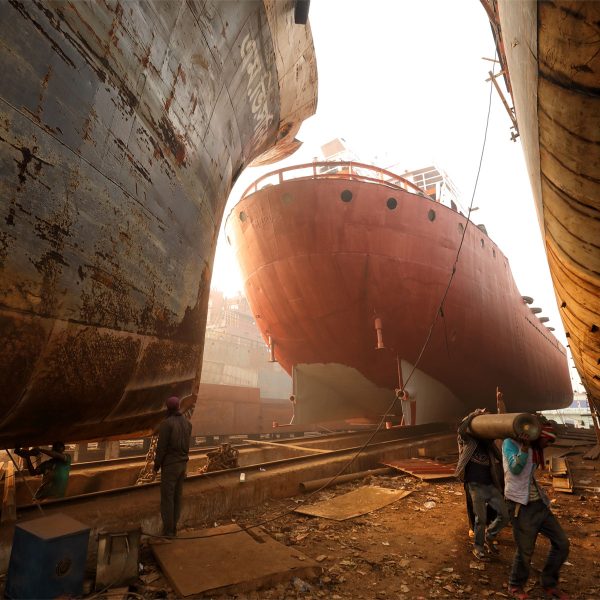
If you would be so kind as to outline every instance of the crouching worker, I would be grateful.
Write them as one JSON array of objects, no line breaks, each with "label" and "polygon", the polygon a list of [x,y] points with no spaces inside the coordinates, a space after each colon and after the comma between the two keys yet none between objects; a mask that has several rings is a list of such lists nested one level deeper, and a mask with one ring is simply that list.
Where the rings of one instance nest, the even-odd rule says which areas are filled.
[{"label": "crouching worker", "polygon": [[535,479],[535,471],[538,466],[544,467],[543,449],[556,439],[551,426],[544,425],[539,439],[531,444],[526,438],[520,440],[508,438],[503,443],[503,461],[505,477],[505,494],[512,519],[513,531],[516,549],[509,581],[509,590],[513,597],[523,600],[530,597],[524,589],[529,575],[531,561],[537,537],[540,533],[549,539],[551,546],[545,565],[541,574],[541,582],[546,598],[568,599],[568,595],[558,590],[559,572],[569,553],[569,541],[558,521],[550,509],[549,499]]},{"label": "crouching worker", "polygon": [[[34,499],[39,500],[54,498],[63,498],[65,495],[69,477],[71,464],[71,456],[65,453],[65,444],[62,442],[54,442],[52,446],[51,450],[42,449],[37,447],[30,450],[16,448],[14,452],[25,460],[30,476],[42,475],[42,483],[34,495]],[[42,462],[36,467],[32,464],[31,456],[40,457],[43,453],[51,458]]]},{"label": "crouching worker", "polygon": [[189,457],[189,448],[192,425],[179,411],[180,401],[178,397],[173,396],[166,400],[167,415],[164,421],[160,424],[154,467],[155,473],[162,469],[160,486],[161,498],[161,514],[163,525],[163,535],[169,537],[175,537],[181,510],[181,502],[183,485],[186,475],[187,464]]},{"label": "crouching worker", "polygon": [[[485,558],[485,549],[491,554],[498,554],[496,538],[503,527],[508,524],[509,518],[507,508],[502,493],[502,481],[500,465],[501,456],[493,440],[475,438],[470,432],[469,427],[472,420],[475,416],[486,413],[485,409],[477,409],[466,417],[461,423],[458,429],[458,437],[459,457],[455,475],[460,480],[465,483],[465,491],[469,494],[474,515],[474,543],[473,554],[480,560]],[[495,517],[486,529],[486,523],[488,508],[495,510]]]}]

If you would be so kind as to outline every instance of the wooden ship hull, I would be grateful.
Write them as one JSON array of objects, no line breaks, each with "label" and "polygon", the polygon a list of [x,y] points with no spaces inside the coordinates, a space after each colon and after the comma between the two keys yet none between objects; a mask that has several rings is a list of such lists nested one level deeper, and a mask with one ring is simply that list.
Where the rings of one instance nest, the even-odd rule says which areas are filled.
[{"label": "wooden ship hull", "polygon": [[[248,299],[258,325],[275,358],[293,376],[297,423],[363,417],[378,419],[388,411],[408,424],[456,420],[478,406],[496,410],[496,386],[502,390],[509,412],[532,411],[569,406],[573,398],[565,349],[530,309],[516,287],[506,258],[492,240],[461,213],[414,191],[388,172],[353,163],[321,163],[279,170],[253,184],[228,216],[225,230],[239,261]],[[441,311],[439,307],[452,274],[460,245],[460,256]],[[404,388],[409,397],[394,403],[395,390]]]},{"label": "wooden ship hull", "polygon": [[514,114],[528,169],[539,221],[545,239],[546,251],[558,305],[573,359],[599,426],[600,402],[600,38],[598,34],[600,19],[600,3],[584,1],[559,1],[549,2],[498,0],[481,0],[489,16],[498,49],[506,84],[514,102]]},{"label": "wooden ship hull", "polygon": [[115,437],[150,432],[162,418],[165,398],[173,394],[185,397],[185,408],[192,406],[198,387],[213,257],[224,207],[233,183],[248,163],[263,164],[285,157],[297,148],[296,131],[316,107],[316,64],[309,25],[295,23],[293,0],[216,2],[108,1],[88,2],[64,1],[24,2],[8,0],[0,4],[0,286],[0,446]]}]

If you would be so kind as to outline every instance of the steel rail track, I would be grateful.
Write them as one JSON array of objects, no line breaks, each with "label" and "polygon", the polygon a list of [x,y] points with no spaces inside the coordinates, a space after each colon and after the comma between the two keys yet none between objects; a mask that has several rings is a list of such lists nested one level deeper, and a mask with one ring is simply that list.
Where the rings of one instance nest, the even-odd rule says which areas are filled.
[{"label": "steel rail track", "polygon": [[[103,459],[73,463],[71,467],[71,473],[81,470],[85,470],[97,468],[107,468],[124,464],[132,465],[136,463],[143,465],[146,459],[146,454],[140,455],[125,456],[112,459]],[[360,431],[318,435],[302,436],[278,439],[268,440],[269,444],[285,446],[292,444],[305,444],[309,441],[318,440],[331,440],[342,439],[347,436],[363,435],[371,433],[374,429],[361,429]],[[209,446],[194,446],[190,447],[190,456],[200,456],[209,452],[219,449],[221,444]],[[239,440],[238,443],[230,442],[231,446],[237,449],[257,448],[253,441],[248,438],[249,441]]]},{"label": "steel rail track", "polygon": [[[232,469],[201,474],[190,474],[184,483],[182,512],[180,525],[187,528],[208,527],[220,519],[229,521],[237,512],[259,505],[271,499],[280,499],[299,495],[300,483],[325,477],[332,478],[343,472],[350,473],[368,470],[379,466],[383,461],[420,455],[423,447],[433,456],[455,450],[455,429],[447,423],[381,431],[377,433],[373,442],[364,446],[369,437],[362,431],[362,440],[355,434],[335,435],[336,442],[344,446],[321,453],[285,458]],[[159,535],[162,527],[160,516],[160,489],[158,481],[148,484],[110,489],[45,502],[41,505],[44,515],[66,514],[91,528],[90,547],[93,553],[97,535],[101,531],[121,532],[139,529],[151,535]],[[0,573],[7,572],[13,531],[13,524],[2,524],[0,528]],[[33,519],[39,516],[39,506],[34,504],[17,506],[18,521]],[[243,484],[240,478],[241,471],[246,475]],[[305,442],[318,442],[313,438]]]},{"label": "steel rail track", "polygon": [[[359,444],[342,448],[326,450],[321,453],[279,459],[235,468],[212,472],[187,475],[184,487],[189,487],[193,482],[201,480],[210,480],[217,481],[223,477],[227,477],[243,472],[249,474],[254,472],[271,471],[276,468],[280,469],[288,466],[314,463],[336,457],[341,457],[358,452],[365,444]],[[404,444],[414,445],[424,443],[445,433],[450,433],[454,429],[446,424],[424,425],[404,428],[396,430],[398,436],[381,441],[373,440],[365,450],[382,450]],[[152,488],[156,488],[160,485],[158,481],[137,485],[126,486],[46,501],[43,505],[44,509],[66,506],[77,503],[114,495],[133,494],[140,495]],[[323,441],[326,437],[328,442],[366,436],[365,431],[309,439],[312,442]],[[18,511],[23,513],[37,510],[37,505],[32,503],[19,506]],[[384,430],[375,435],[389,435],[389,430]],[[279,440],[283,448],[287,440]]]}]

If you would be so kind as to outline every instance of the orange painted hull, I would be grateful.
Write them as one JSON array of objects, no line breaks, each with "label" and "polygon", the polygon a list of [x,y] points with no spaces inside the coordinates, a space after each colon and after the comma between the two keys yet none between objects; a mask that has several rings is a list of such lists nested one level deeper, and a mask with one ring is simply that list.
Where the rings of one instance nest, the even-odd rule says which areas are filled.
[{"label": "orange painted hull", "polygon": [[[508,411],[531,411],[568,406],[573,398],[564,347],[527,307],[515,285],[507,260],[491,239],[459,213],[436,202],[387,185],[340,175],[329,179],[309,177],[281,182],[244,197],[228,217],[227,234],[241,265],[247,296],[264,338],[274,341],[276,358],[288,372],[310,376],[309,393],[296,388],[298,417],[307,419],[324,418],[379,417],[389,408],[394,389],[405,385],[416,405],[416,423],[455,419],[480,405],[495,409],[495,386],[502,388]],[[438,310],[450,278],[465,226],[466,232],[456,269],[442,309]],[[377,349],[376,317],[380,319],[384,349]]]}]

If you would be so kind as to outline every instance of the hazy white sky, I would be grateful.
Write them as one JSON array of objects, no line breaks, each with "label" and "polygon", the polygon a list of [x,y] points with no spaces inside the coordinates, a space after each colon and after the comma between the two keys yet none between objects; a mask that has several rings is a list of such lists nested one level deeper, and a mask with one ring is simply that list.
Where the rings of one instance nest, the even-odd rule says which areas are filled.
[{"label": "hazy white sky", "polygon": [[[246,169],[230,195],[225,217],[235,204],[246,187],[263,173],[288,164],[307,162],[320,155],[320,146],[336,137],[343,137],[361,160],[383,166],[399,163],[406,169],[414,169],[434,163],[446,171],[461,193],[461,204],[469,206],[482,146],[490,84],[485,81],[492,64],[481,57],[494,58],[495,49],[489,22],[481,3],[475,0],[312,0],[309,14],[317,60],[318,78],[318,105],[316,114],[304,123],[298,136],[304,143],[300,150],[287,160],[267,168]],[[484,223],[490,236],[507,256],[517,285],[522,294],[531,296],[556,329],[555,334],[562,343],[566,342],[555,299],[521,145],[510,140],[510,120],[498,96],[494,90],[486,150],[474,204],[480,209],[472,214],[475,223]],[[212,286],[229,294],[244,289],[234,256],[221,234],[218,244]]]}]

